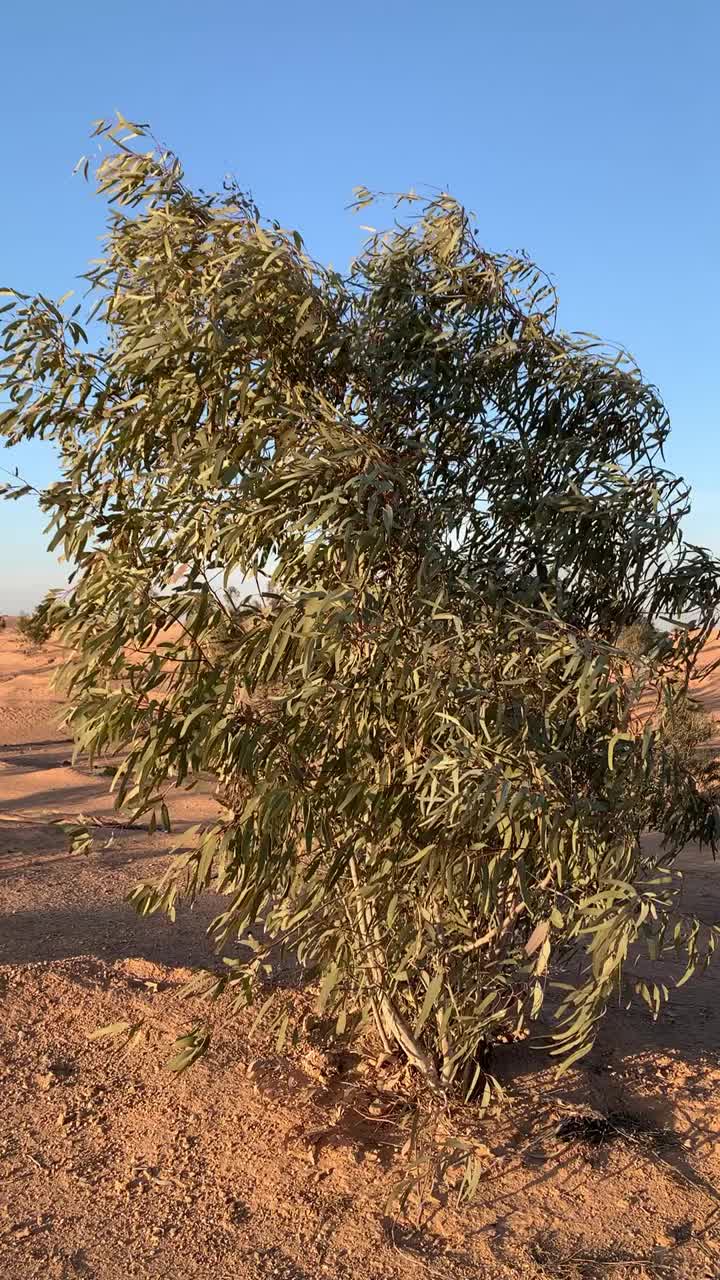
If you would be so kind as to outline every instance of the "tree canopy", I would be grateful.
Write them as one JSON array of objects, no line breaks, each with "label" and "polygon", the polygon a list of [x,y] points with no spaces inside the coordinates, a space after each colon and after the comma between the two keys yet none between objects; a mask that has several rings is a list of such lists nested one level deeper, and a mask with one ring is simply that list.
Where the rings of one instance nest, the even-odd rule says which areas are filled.
[{"label": "tree canopy", "polygon": [[[661,985],[626,977],[629,949],[641,941],[655,957],[669,947],[686,952],[688,974],[712,954],[716,931],[678,913],[673,861],[687,838],[715,841],[715,796],[637,707],[647,685],[667,704],[684,688],[716,613],[719,564],[681,536],[689,489],[662,465],[669,424],[663,403],[626,354],[559,328],[554,286],[526,257],[484,249],[467,210],[447,194],[391,198],[393,225],[372,235],[345,275],[312,259],[300,235],[266,218],[234,182],[211,194],[190,189],[177,157],[156,147],[145,127],[121,121],[95,129],[107,147],[96,182],[110,209],[106,245],[87,273],[89,300],[78,308],[7,290],[0,383],[8,400],[0,425],[7,443],[40,436],[57,445],[63,476],[40,495],[58,547],[73,565],[71,592],[51,608],[73,652],[65,673],[70,722],[80,751],[125,753],[113,784],[118,804],[170,827],[173,793],[208,773],[221,780],[228,810],[181,847],[162,881],[133,892],[139,910],[173,910],[178,896],[214,888],[228,899],[211,932],[227,959],[224,975],[203,978],[207,992],[254,1000],[273,943],[287,946],[320,975],[320,1002],[346,1030],[372,1017],[385,1044],[400,1048],[437,1091],[476,1089],[483,1045],[528,1032],[568,955],[579,954],[581,975],[554,1003],[554,1052],[566,1062],[586,1052],[609,997],[627,980],[656,1012],[667,992]],[[617,643],[623,629],[642,619],[694,620],[637,657]],[[666,839],[660,860],[639,839],[652,793],[652,820]],[[228,584],[270,574],[261,598],[234,599]],[[208,1040],[199,1029],[181,1055],[189,1062]],[[373,199],[360,187],[357,209]]]}]

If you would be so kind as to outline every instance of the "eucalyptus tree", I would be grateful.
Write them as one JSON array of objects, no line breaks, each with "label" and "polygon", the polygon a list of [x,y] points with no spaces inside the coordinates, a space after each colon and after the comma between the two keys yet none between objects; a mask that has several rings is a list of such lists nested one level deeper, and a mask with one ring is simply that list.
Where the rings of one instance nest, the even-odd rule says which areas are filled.
[{"label": "eucalyptus tree", "polygon": [[[553,1006],[552,1050],[566,1063],[587,1052],[609,998],[628,982],[657,1012],[668,989],[627,975],[629,948],[684,951],[688,975],[712,954],[717,932],[678,912],[674,859],[688,838],[715,841],[715,800],[696,769],[638,709],[643,689],[672,706],[696,665],[717,604],[718,564],[681,537],[689,490],[662,465],[669,420],[658,394],[626,355],[559,329],[554,287],[526,257],[484,249],[467,210],[446,194],[394,198],[390,229],[373,234],[345,275],[314,261],[301,236],[262,216],[251,198],[231,182],[216,194],[191,189],[178,158],[155,145],[145,126],[97,123],[104,149],[96,184],[109,209],[105,248],[87,271],[88,298],[78,308],[6,289],[1,428],[7,443],[43,437],[58,449],[62,476],[39,495],[58,548],[72,565],[71,590],[51,607],[73,655],[65,671],[69,719],[79,751],[123,754],[113,784],[117,804],[170,828],[173,795],[209,773],[220,781],[227,808],[179,847],[164,877],[130,895],[140,912],[173,911],[177,900],[212,888],[227,899],[210,932],[227,959],[222,977],[206,975],[203,989],[242,1005],[257,998],[272,946],[284,945],[319,976],[319,1003],[346,1033],[373,1020],[383,1044],[403,1053],[436,1092],[475,1091],[486,1046],[528,1033],[569,954],[581,960]],[[696,624],[658,637],[640,658],[615,642],[638,619],[689,618]],[[660,859],[639,840],[649,787],[664,844]],[[200,1028],[185,1041],[177,1065],[190,1062],[208,1041]],[[227,585],[242,579],[263,582],[262,596],[233,597]],[[361,187],[356,208],[373,198]]]}]

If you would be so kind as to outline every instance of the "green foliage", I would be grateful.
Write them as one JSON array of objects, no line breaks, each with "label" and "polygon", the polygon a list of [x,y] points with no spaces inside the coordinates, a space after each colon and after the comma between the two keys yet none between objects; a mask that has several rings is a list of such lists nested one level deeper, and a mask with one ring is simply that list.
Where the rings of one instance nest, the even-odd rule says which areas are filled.
[{"label": "green foliage", "polygon": [[[715,614],[719,565],[680,537],[688,489],[661,466],[669,424],[662,402],[626,356],[559,330],[554,290],[527,258],[486,252],[465,210],[449,196],[398,198],[392,230],[372,236],[345,277],[311,260],[299,235],[261,218],[253,202],[231,183],[219,194],[193,193],[176,158],[148,147],[145,128],[121,122],[96,128],[109,149],[98,170],[98,187],[111,207],[105,255],[90,268],[91,312],[105,335],[93,349],[75,310],[8,291],[0,383],[9,400],[0,427],[9,443],[40,436],[55,442],[64,473],[40,498],[53,526],[52,542],[74,565],[71,594],[62,604],[65,641],[74,654],[64,678],[79,749],[126,752],[114,785],[117,804],[170,826],[173,791],[214,773],[230,800],[227,814],[184,840],[161,883],[139,886],[131,897],[140,912],[173,911],[178,898],[212,888],[228,900],[210,931],[226,955],[225,974],[200,979],[206,991],[244,1006],[262,986],[272,944],[291,948],[319,977],[319,1004],[344,1030],[373,1018],[386,1045],[398,1046],[436,1091],[488,1089],[481,1054],[489,1043],[524,1035],[539,1014],[559,962],[576,956],[557,1015],[553,1052],[565,1063],[585,1054],[634,944],[685,951],[688,975],[715,949],[716,932],[678,914],[673,859],[688,838],[715,840],[714,801],[657,728],[637,729],[639,699],[649,683],[669,702],[690,671]],[[623,624],[638,617],[693,617],[697,624],[637,662],[615,642]],[[659,778],[656,820],[666,842],[661,862],[638,841],[649,788]],[[229,574],[273,576],[263,601],[228,601]],[[178,1069],[204,1049],[207,1033],[198,1026],[180,1047]],[[659,985],[636,984],[655,1011],[666,993]]]},{"label": "green foliage", "polygon": [[55,624],[54,617],[54,608],[56,597],[54,592],[49,592],[29,616],[22,612],[17,623],[18,632],[33,645],[42,646],[47,643],[53,632]]}]

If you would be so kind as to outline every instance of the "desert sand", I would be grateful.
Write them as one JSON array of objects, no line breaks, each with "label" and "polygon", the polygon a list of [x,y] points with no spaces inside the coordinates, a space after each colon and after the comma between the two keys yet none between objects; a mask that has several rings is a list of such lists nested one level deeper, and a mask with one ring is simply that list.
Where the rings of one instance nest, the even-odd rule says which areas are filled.
[{"label": "desert sand", "polygon": [[[175,926],[163,918],[140,920],[123,900],[132,885],[161,871],[173,836],[116,826],[103,770],[70,760],[70,744],[60,724],[62,707],[49,682],[62,655],[52,645],[33,651],[11,626],[0,632],[0,1081],[3,1104],[0,1132],[0,1274],[2,1280],[155,1277],[201,1280],[351,1280],[436,1276],[446,1280],[579,1280],[594,1277],[720,1277],[720,1016],[714,971],[680,989],[657,1025],[641,1008],[611,1012],[591,1058],[558,1082],[542,1052],[513,1047],[495,1065],[510,1099],[503,1115],[467,1124],[483,1170],[475,1202],[458,1208],[456,1193],[442,1187],[401,1216],[387,1201],[402,1172],[407,1124],[389,1063],[365,1072],[354,1055],[329,1052],[319,1028],[297,1047],[275,1050],[274,1038],[251,1037],[247,1014],[219,1027],[207,1058],[178,1078],[165,1067],[171,1041],[203,1016],[204,1008],[178,994],[193,966],[213,963],[204,932],[218,905],[212,898],[180,911]],[[686,899],[708,918],[720,918],[718,871],[708,853],[689,848],[684,856]],[[93,854],[71,856],[58,821],[80,812],[97,819],[100,838]],[[120,1019],[143,1024],[139,1042],[126,1053],[91,1033]],[[291,974],[280,972],[276,997],[301,1013],[312,1009],[312,994]],[[179,829],[213,812],[209,787],[174,808]],[[720,673],[696,691],[720,717]],[[572,1118],[589,1110],[599,1116],[595,1144]]]}]

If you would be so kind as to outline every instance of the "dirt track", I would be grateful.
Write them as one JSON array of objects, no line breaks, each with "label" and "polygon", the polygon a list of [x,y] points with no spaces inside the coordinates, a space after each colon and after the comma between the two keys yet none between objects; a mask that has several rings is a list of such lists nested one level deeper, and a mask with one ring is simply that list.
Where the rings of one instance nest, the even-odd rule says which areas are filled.
[{"label": "dirt track", "polygon": [[[2,1127],[0,1131],[0,1276],[5,1280],[139,1277],[218,1280],[420,1277],[547,1280],[588,1277],[720,1277],[720,1079],[720,1019],[715,972],[683,988],[659,1026],[639,1010],[613,1013],[590,1062],[558,1086],[540,1053],[509,1051],[498,1067],[515,1101],[502,1120],[488,1119],[478,1137],[484,1171],[476,1204],[458,1210],[452,1195],[428,1206],[420,1229],[386,1211],[387,1196],[400,1175],[398,1104],[388,1075],[360,1073],[355,1058],[336,1059],[312,1043],[276,1056],[272,1042],[249,1041],[247,1018],[219,1031],[207,1059],[178,1079],[164,1065],[172,1037],[191,1025],[199,1010],[177,995],[190,966],[212,962],[203,931],[218,905],[209,900],[169,922],[138,919],[122,899],[135,881],[156,875],[167,855],[168,836],[105,827],[100,849],[86,858],[70,857],[53,819],[82,813],[112,821],[106,778],[84,766],[72,767],[49,682],[58,654],[25,651],[13,629],[0,633],[0,949]],[[558,1123],[587,1103],[605,1112],[640,1114],[652,1130],[673,1129],[673,1143],[640,1135],[597,1147],[553,1136]],[[720,916],[717,870],[705,855],[687,851],[686,895],[708,918]],[[121,1057],[109,1042],[87,1039],[96,1028],[120,1019],[144,1024],[141,1043]],[[193,793],[176,812],[181,827],[210,812],[211,796]],[[309,1010],[312,996],[280,976],[278,1000]],[[720,679],[702,694],[720,714]]]}]

